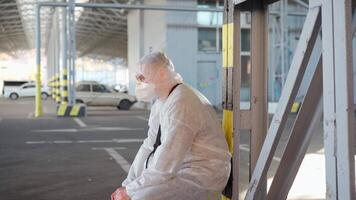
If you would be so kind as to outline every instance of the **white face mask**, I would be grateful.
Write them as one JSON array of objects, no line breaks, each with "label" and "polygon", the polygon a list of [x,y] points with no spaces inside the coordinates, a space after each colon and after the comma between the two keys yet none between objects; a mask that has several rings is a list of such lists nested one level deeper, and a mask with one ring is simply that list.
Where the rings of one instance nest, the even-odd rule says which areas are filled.
[{"label": "white face mask", "polygon": [[136,88],[135,90],[136,96],[139,101],[150,102],[154,99],[158,97],[155,91],[155,86],[152,84],[145,83],[141,82],[137,82],[136,84]]}]

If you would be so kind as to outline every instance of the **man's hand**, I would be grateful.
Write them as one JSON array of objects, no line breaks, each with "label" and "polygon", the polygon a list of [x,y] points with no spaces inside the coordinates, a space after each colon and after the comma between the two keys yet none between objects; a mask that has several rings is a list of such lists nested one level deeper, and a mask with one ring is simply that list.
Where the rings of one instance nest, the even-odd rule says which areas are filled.
[{"label": "man's hand", "polygon": [[126,188],[125,187],[122,187],[118,188],[113,194],[112,192],[111,199],[112,200],[130,200],[130,198],[127,193],[126,190]]}]

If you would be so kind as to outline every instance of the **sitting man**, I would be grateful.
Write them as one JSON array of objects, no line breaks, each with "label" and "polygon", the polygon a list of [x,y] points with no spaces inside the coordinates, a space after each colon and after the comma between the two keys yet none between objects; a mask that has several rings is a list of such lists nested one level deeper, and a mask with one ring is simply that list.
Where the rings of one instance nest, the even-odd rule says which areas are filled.
[{"label": "sitting man", "polygon": [[138,100],[149,102],[155,100],[150,112],[148,136],[141,146],[134,160],[127,177],[122,184],[110,197],[114,200],[165,200],[169,199],[180,200],[199,199],[203,200],[210,199],[217,199],[227,182],[230,174],[230,164],[231,156],[221,127],[215,111],[207,99],[200,93],[183,82],[179,74],[174,71],[174,67],[170,59],[164,53],[156,52],[145,56],[141,59],[139,71],[136,76],[137,81],[136,90]]}]

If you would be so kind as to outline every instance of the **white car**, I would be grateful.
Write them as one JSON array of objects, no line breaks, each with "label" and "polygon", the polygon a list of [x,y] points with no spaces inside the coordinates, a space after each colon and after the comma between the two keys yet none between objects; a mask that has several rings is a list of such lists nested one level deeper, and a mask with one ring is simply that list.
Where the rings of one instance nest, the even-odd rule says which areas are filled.
[{"label": "white car", "polygon": [[124,93],[116,92],[108,87],[95,81],[82,81],[77,84],[76,89],[76,103],[84,103],[90,106],[114,106],[121,110],[128,110],[137,101],[135,97],[131,95]]},{"label": "white car", "polygon": [[[21,97],[35,97],[36,95],[36,84],[33,82],[28,82],[30,83],[26,83],[16,88],[14,88],[10,90],[5,90],[4,96],[13,100],[16,100]],[[41,98],[45,100],[46,99],[48,98],[50,94],[50,90],[49,87],[45,86],[42,86],[41,89]]]}]

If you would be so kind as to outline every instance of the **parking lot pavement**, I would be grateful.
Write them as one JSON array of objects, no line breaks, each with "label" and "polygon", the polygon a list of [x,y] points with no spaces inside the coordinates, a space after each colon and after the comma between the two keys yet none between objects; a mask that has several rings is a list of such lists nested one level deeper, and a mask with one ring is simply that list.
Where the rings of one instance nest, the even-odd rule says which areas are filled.
[{"label": "parking lot pavement", "polygon": [[[93,199],[101,200],[110,198],[110,194],[119,186],[126,176],[129,167],[139,147],[146,135],[148,111],[121,111],[104,108],[94,108],[87,118],[57,118],[47,110],[44,117],[37,119],[27,114],[33,111],[33,101],[29,99],[16,101],[0,100],[0,195],[1,199],[62,199]],[[52,102],[44,102],[45,108],[49,110],[53,109]]]},{"label": "parking lot pavement", "polygon": [[[0,199],[13,200],[21,199],[50,200],[76,200],[81,199],[100,200],[109,199],[110,194],[118,187],[124,179],[138,149],[147,133],[149,112],[142,110],[119,111],[115,108],[104,107],[88,107],[88,118],[56,118],[55,113],[55,104],[49,100],[43,102],[45,115],[40,118],[33,118],[34,103],[33,99],[26,99],[15,101],[0,99]],[[325,192],[324,167],[322,137],[322,123],[318,128],[313,138],[308,152],[289,195],[288,199],[323,199]],[[249,173],[248,165],[249,159],[249,133],[243,132],[241,136],[240,156],[241,162],[240,173],[241,199],[246,191],[248,185]],[[270,183],[280,160],[280,156],[288,138],[288,132],[292,126],[295,116],[292,115],[288,120],[285,133],[283,134],[271,167],[268,173],[268,183]],[[318,178],[310,179],[311,175]]]}]

